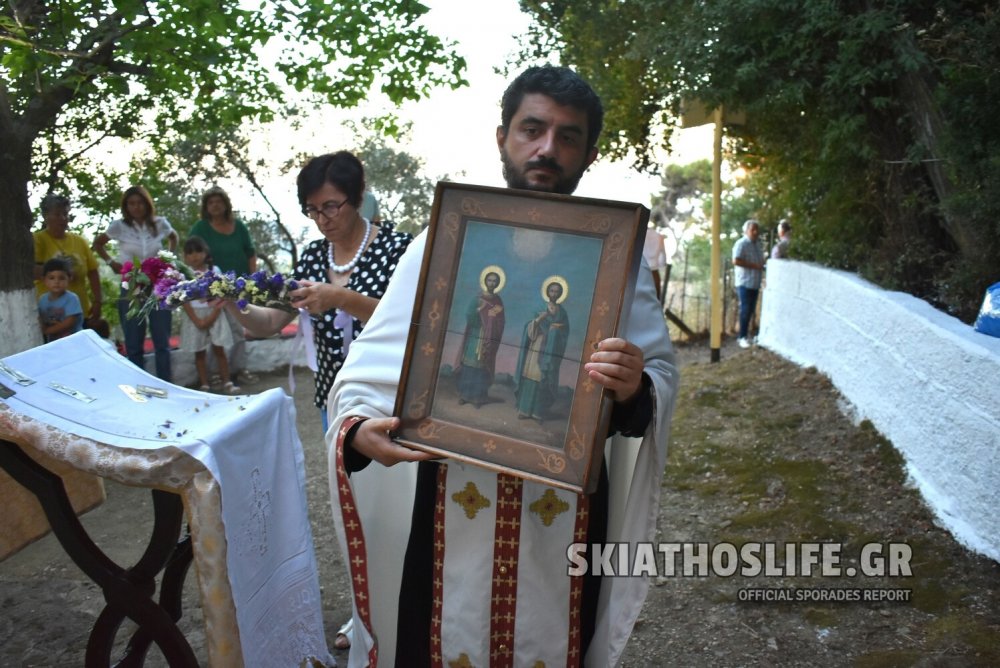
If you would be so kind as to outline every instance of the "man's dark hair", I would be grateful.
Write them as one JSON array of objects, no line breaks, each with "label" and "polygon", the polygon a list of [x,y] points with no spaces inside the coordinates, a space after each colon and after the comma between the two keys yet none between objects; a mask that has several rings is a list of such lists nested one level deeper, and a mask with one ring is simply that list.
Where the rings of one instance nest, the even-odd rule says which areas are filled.
[{"label": "man's dark hair", "polygon": [[591,150],[596,144],[602,129],[604,110],[600,99],[588,83],[573,71],[565,67],[546,65],[530,67],[514,79],[505,91],[501,101],[502,111],[502,127],[505,134],[509,131],[511,120],[519,108],[525,95],[533,93],[543,94],[551,98],[560,105],[572,107],[586,113],[588,122],[587,151]]},{"label": "man's dark hair", "polygon": [[43,276],[47,276],[50,272],[57,271],[63,272],[68,276],[72,274],[70,263],[61,257],[55,257],[48,260],[44,263],[42,272]]},{"label": "man's dark hair", "polygon": [[340,151],[335,153],[322,155],[312,158],[301,170],[297,178],[297,195],[301,207],[304,212],[307,198],[328,183],[344,193],[348,203],[355,208],[360,208],[365,188],[365,179],[363,166],[359,159],[348,151]]}]

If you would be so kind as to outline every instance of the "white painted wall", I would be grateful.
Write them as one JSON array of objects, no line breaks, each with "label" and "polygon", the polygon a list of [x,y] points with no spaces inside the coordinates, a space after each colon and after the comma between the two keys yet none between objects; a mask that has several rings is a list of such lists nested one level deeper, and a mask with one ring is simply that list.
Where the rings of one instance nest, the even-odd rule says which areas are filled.
[{"label": "white painted wall", "polygon": [[903,454],[911,477],[940,522],[969,548],[1000,562],[1000,339],[975,332],[971,327],[907,294],[885,291],[853,274],[789,260],[769,260],[766,287],[762,294],[760,344],[804,366],[813,366],[829,376],[840,392],[854,405],[860,419],[868,419]]}]

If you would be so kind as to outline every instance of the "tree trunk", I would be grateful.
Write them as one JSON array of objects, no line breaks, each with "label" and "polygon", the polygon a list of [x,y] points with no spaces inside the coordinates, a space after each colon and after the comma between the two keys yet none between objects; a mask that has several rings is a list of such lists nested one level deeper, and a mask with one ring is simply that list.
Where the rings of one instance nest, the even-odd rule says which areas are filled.
[{"label": "tree trunk", "polygon": [[26,149],[23,144],[7,138],[0,152],[0,358],[42,344],[32,277],[34,258],[34,247],[31,233],[32,215],[28,202],[28,184],[30,177],[30,141]]},{"label": "tree trunk", "polygon": [[[947,201],[959,190],[949,172],[948,157],[941,145],[948,126],[933,95],[934,76],[923,67],[918,70],[905,72],[900,76],[898,83],[901,99],[909,115],[915,137],[928,153],[924,165],[940,205],[940,215],[944,229],[954,242],[963,256],[974,257],[980,252],[982,242],[974,226],[965,219],[951,211]],[[917,48],[908,34],[900,38],[901,48],[916,52]]]}]

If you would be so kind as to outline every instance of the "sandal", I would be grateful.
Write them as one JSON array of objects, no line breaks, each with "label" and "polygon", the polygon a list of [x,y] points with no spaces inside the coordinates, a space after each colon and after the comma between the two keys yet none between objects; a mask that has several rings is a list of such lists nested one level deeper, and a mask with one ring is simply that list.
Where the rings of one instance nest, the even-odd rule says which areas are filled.
[{"label": "sandal", "polygon": [[233,395],[241,393],[241,388],[230,381],[228,381],[223,385],[222,392],[226,394]]},{"label": "sandal", "polygon": [[200,392],[206,392],[206,393],[211,391],[211,387],[208,385],[202,385],[198,388]]}]

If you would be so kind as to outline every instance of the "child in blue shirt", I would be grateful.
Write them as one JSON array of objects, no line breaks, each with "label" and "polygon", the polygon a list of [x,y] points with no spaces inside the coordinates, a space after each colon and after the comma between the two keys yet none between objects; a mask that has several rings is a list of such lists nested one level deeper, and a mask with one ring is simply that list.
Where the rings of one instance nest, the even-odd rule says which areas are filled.
[{"label": "child in blue shirt", "polygon": [[68,290],[71,273],[69,263],[64,259],[57,257],[46,261],[43,267],[43,283],[48,291],[39,298],[39,318],[45,343],[64,337],[81,330],[83,325],[83,313],[81,304],[76,294]]}]

